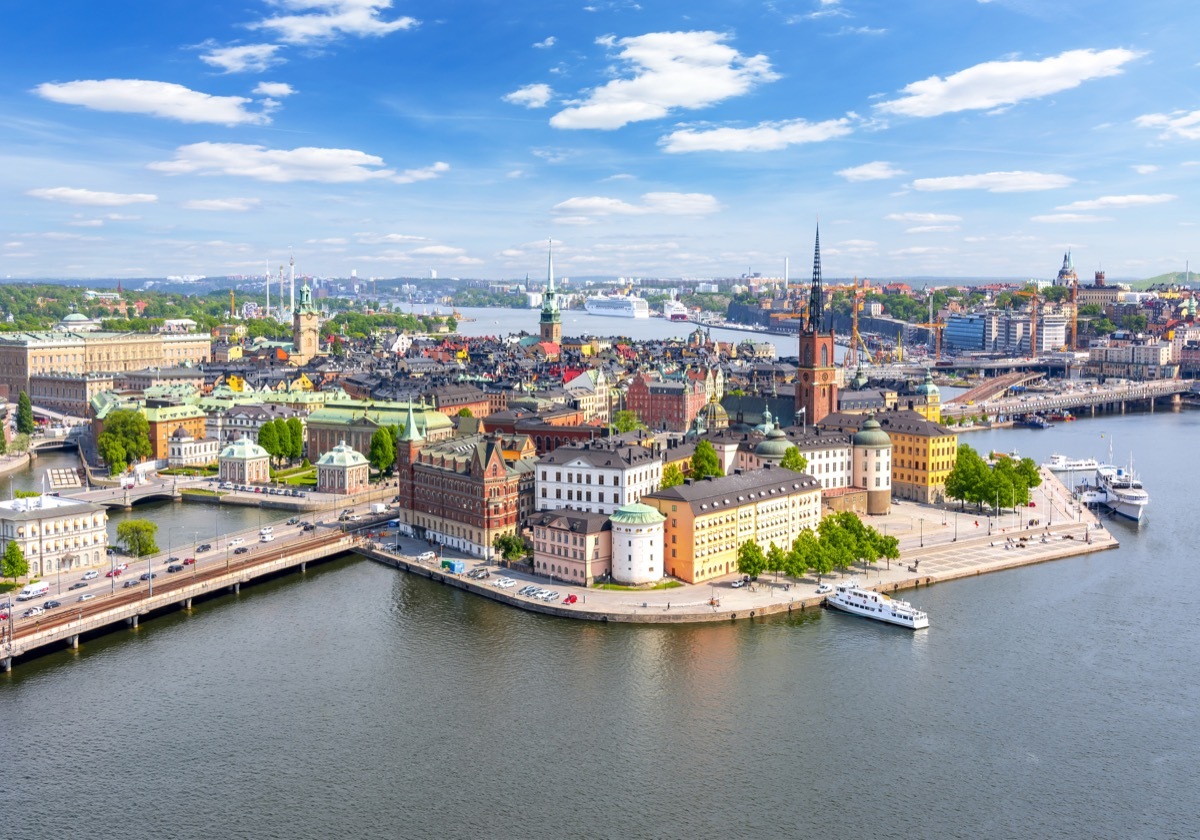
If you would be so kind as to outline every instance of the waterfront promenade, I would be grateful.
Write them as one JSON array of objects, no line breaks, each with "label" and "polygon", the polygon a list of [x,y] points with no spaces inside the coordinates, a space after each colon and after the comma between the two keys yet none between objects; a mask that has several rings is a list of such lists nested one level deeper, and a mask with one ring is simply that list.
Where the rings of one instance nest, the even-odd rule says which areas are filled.
[{"label": "waterfront promenade", "polygon": [[[1043,484],[1031,492],[1035,505],[995,517],[906,502],[894,504],[890,515],[868,518],[868,525],[900,539],[901,559],[826,577],[825,582],[836,583],[855,576],[862,586],[889,593],[1114,548],[1120,545],[1094,512],[1076,504],[1065,486],[1050,472],[1042,470]],[[767,574],[750,587],[732,588],[733,575],[715,582],[661,589],[631,590],[590,589],[532,574],[513,572],[467,558],[465,571],[482,566],[489,568],[491,578],[475,580],[443,570],[437,562],[422,562],[415,558],[427,545],[401,537],[399,551],[388,550],[380,543],[355,549],[373,560],[526,610],[560,617],[606,622],[643,623],[685,623],[739,620],[820,607],[824,597],[816,593],[817,579],[808,577],[795,581]],[[526,584],[536,584],[560,593],[556,604],[516,594]],[[506,590],[493,586],[500,576],[512,577],[518,585]],[[561,598],[573,593],[578,596],[576,604],[564,605]]]}]

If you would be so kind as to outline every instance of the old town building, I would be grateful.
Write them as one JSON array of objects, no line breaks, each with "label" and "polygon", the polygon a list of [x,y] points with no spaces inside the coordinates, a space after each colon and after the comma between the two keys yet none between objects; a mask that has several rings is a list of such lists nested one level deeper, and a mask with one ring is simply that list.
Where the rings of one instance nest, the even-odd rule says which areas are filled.
[{"label": "old town building", "polygon": [[56,496],[44,495],[0,501],[0,553],[5,550],[9,542],[16,542],[29,565],[30,579],[82,568],[102,566],[106,561],[107,537],[107,516],[103,507]]},{"label": "old town building", "polygon": [[537,463],[536,504],[542,510],[570,508],[587,512],[610,514],[622,505],[638,501],[643,494],[656,490],[662,483],[663,460],[660,447],[656,442],[649,447],[613,439],[600,439],[585,443],[562,446],[540,457]]},{"label": "old town building", "polygon": [[650,428],[686,432],[703,408],[708,398],[703,380],[661,381],[643,374],[633,378],[626,393],[626,408],[634,413]]},{"label": "old town building", "polygon": [[351,494],[369,488],[369,463],[363,455],[343,442],[337,446],[323,454],[316,463],[317,473],[317,484],[316,488],[318,492],[338,494]]},{"label": "old town building", "polygon": [[611,574],[612,548],[612,532],[608,515],[563,509],[533,514],[528,523],[533,539],[533,565],[535,573],[576,585],[589,586]]},{"label": "old town building", "polygon": [[262,447],[245,436],[223,447],[219,455],[218,462],[219,479],[223,482],[231,482],[235,484],[262,484],[270,481],[270,454]]}]

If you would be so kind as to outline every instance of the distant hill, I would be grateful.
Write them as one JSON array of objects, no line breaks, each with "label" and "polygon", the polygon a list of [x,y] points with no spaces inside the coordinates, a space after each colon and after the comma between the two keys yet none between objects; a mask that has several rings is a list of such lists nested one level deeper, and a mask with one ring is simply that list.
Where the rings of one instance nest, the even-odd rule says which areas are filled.
[{"label": "distant hill", "polygon": [[[1134,281],[1130,283],[1131,288],[1135,290],[1143,290],[1152,286],[1176,284],[1181,285],[1187,285],[1188,277],[1185,272],[1170,272],[1150,278],[1142,280]],[[1200,277],[1194,272],[1191,276],[1191,282],[1194,287],[1200,281]]]}]

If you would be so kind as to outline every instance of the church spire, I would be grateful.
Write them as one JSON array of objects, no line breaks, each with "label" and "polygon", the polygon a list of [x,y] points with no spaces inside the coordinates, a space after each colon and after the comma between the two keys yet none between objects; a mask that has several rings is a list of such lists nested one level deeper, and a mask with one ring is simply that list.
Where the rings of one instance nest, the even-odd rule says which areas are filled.
[{"label": "church spire", "polygon": [[807,330],[814,333],[819,331],[821,327],[823,304],[820,249],[819,240],[819,223],[816,230],[812,281],[810,289],[810,296],[807,321]]}]

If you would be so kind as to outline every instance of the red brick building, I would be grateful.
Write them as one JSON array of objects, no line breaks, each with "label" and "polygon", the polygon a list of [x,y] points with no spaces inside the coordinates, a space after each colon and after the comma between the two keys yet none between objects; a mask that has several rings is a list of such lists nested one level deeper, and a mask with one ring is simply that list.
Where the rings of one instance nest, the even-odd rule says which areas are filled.
[{"label": "red brick building", "polygon": [[626,397],[626,408],[634,412],[650,429],[686,432],[707,401],[707,396],[703,381],[660,381],[643,374],[634,378],[629,387]]}]

